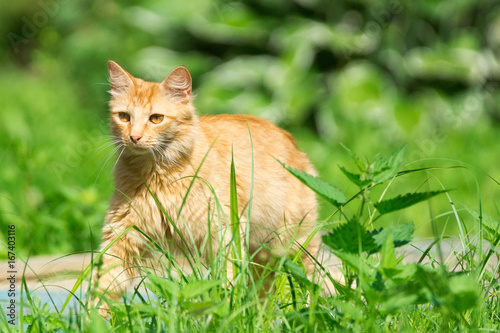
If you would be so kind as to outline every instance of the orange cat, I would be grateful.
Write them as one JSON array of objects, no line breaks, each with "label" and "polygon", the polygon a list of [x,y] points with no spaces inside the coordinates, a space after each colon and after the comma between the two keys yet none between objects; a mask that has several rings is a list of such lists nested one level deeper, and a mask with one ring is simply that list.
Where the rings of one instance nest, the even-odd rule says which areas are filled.
[{"label": "orange cat", "polygon": [[[317,218],[317,203],[314,193],[283,168],[277,160],[310,174],[316,174],[305,154],[298,150],[291,135],[266,120],[248,115],[197,116],[192,101],[190,74],[184,66],[178,67],[161,83],[148,82],[133,77],[113,61],[108,61],[108,67],[111,85],[111,130],[120,152],[115,171],[116,190],[112,198],[103,230],[103,249],[127,228],[134,224],[157,242],[172,251],[185,248],[178,231],[191,248],[200,248],[208,234],[212,237],[212,252],[228,244],[231,239],[229,224],[230,210],[230,169],[232,153],[234,158],[242,239],[247,228],[247,211],[251,194],[252,158],[254,165],[254,177],[250,224],[250,251],[256,251],[263,243],[271,248],[285,245],[299,247],[309,235]],[[97,276],[99,290],[117,294],[125,290],[133,277],[138,273],[135,263],[146,257],[149,248],[146,240],[137,230],[132,229],[110,247],[103,259],[103,265]],[[316,256],[319,246],[319,237],[314,237],[306,250]],[[304,254],[304,261],[310,273],[314,265]],[[219,243],[220,224],[223,228],[224,245]],[[203,252],[204,259],[209,258],[208,245]],[[161,204],[168,217],[160,209],[154,198]],[[176,224],[177,232],[168,219]]]}]

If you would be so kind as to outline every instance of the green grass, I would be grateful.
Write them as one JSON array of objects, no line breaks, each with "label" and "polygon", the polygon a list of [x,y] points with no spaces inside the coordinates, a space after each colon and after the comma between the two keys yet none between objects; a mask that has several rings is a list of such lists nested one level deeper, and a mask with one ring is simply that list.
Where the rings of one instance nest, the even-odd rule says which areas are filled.
[{"label": "green grass", "polygon": [[[341,260],[341,279],[332,277],[325,264],[317,261],[317,273],[312,282],[306,277],[298,255],[277,258],[264,268],[262,277],[252,275],[252,259],[247,250],[247,238],[235,232],[235,228],[228,228],[234,237],[232,242],[218,251],[207,267],[199,260],[200,252],[187,256],[192,269],[186,271],[168,252],[152,242],[162,260],[152,268],[141,267],[141,285],[145,287],[146,293],[132,292],[120,302],[110,302],[111,316],[106,322],[88,305],[93,283],[86,294],[72,296],[78,299],[78,305],[50,312],[48,304],[40,304],[23,283],[23,306],[19,315],[20,321],[17,327],[8,325],[3,306],[0,315],[0,327],[6,332],[287,332],[351,331],[356,332],[405,332],[496,331],[500,330],[499,263],[500,223],[482,210],[482,197],[478,187],[476,209],[463,207],[453,201],[455,191],[442,187],[432,168],[413,168],[403,165],[404,147],[388,158],[379,156],[372,162],[365,162],[349,151],[356,168],[344,168],[343,172],[357,190],[346,196],[341,190],[318,179],[288,168],[298,178],[331,203],[331,215],[320,224],[326,249]],[[430,214],[435,233],[428,248],[422,249],[418,262],[402,263],[404,255],[397,250],[412,245],[414,230],[422,221],[405,221],[397,218],[399,212],[413,206]],[[454,223],[460,231],[459,238],[461,248],[446,258],[440,249],[446,238],[435,225],[441,221],[444,215],[448,224]],[[420,177],[422,185],[418,191],[403,191],[406,177]],[[433,215],[435,200],[444,199],[449,202],[450,209],[439,216]],[[231,278],[226,275],[226,264],[229,259],[237,268]],[[239,224],[236,203],[232,200],[232,224]],[[86,278],[95,266],[89,266],[79,282]],[[325,284],[334,285],[334,290],[325,288]],[[397,222],[383,224],[387,219]],[[442,172],[455,172],[450,168]],[[240,240],[242,247],[235,243]]]}]

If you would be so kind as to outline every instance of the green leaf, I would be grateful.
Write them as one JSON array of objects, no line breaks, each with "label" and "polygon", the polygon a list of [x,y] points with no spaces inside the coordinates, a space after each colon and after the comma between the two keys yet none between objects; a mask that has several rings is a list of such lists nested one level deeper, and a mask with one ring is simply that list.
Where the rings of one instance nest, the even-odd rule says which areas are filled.
[{"label": "green leaf", "polygon": [[359,222],[353,220],[343,224],[330,233],[325,235],[322,237],[324,244],[328,246],[334,250],[352,253],[359,253],[360,249],[362,251],[373,252],[379,247],[375,242],[372,236]]},{"label": "green leaf", "polygon": [[91,313],[91,319],[90,323],[88,327],[88,331],[86,332],[104,332],[109,331],[109,326],[108,328],[107,323],[102,316],[99,315],[97,310],[92,308]]},{"label": "green leaf", "polygon": [[482,223],[486,233],[483,237],[490,242],[494,243],[500,236],[500,221],[495,219],[488,215],[482,212],[480,217],[480,213],[475,210],[469,208],[464,205],[462,205],[474,219],[478,224],[480,219],[482,220]]},{"label": "green leaf", "polygon": [[361,308],[350,303],[345,301],[341,301],[337,299],[332,299],[331,304],[341,312],[344,316],[348,316],[356,320],[362,320],[363,318],[363,312]]},{"label": "green leaf", "polygon": [[388,270],[384,270],[384,274],[396,283],[400,284],[404,282],[411,281],[415,279],[414,277],[416,273],[417,269],[416,270],[417,264],[412,263],[408,263],[410,264],[400,264],[396,266],[397,268],[392,270],[391,272],[388,272]]},{"label": "green leaf", "polygon": [[382,247],[385,243],[389,233],[390,233],[393,240],[394,247],[399,247],[404,245],[410,242],[415,229],[413,222],[403,224],[399,224],[395,226],[392,226],[373,231],[372,234],[375,244]]},{"label": "green leaf", "polygon": [[179,293],[179,284],[174,282],[150,273],[146,276],[150,283],[146,283],[146,286],[151,290],[158,296],[166,300],[178,299]]},{"label": "green leaf", "polygon": [[348,171],[343,167],[339,166],[339,167],[341,170],[347,177],[351,182],[360,187],[363,187],[370,184],[372,180],[368,179],[362,179],[362,175],[360,174],[355,174]]},{"label": "green leaf", "polygon": [[377,271],[361,256],[351,253],[340,250],[334,252],[337,257],[346,265],[352,268],[357,274],[362,275],[365,283],[374,282],[377,278]]},{"label": "green leaf", "polygon": [[470,276],[463,274],[450,277],[448,281],[449,287],[451,293],[450,306],[454,308],[458,311],[465,311],[469,309],[474,307],[478,302],[480,297],[480,288],[476,280]]},{"label": "green leaf", "polygon": [[[299,264],[290,259],[285,259],[283,266],[283,271],[278,272],[276,279],[276,290],[275,294],[276,300],[280,299],[280,303],[286,307],[282,310],[295,311],[300,303],[304,304],[307,299],[307,290],[311,290],[313,291],[319,287],[308,280],[305,273],[305,268],[303,267],[302,260],[298,258]],[[294,305],[292,306],[286,306],[288,305]]]},{"label": "green leaf", "polygon": [[218,312],[220,308],[224,306],[224,302],[221,302],[217,303],[213,301],[201,302],[201,303],[189,301],[185,302],[183,302],[184,307],[192,314],[197,315],[204,315],[208,314],[217,313]]},{"label": "green leaf", "polygon": [[395,267],[396,265],[396,257],[395,253],[394,246],[392,231],[391,229],[388,229],[386,233],[385,241],[382,247],[381,252],[381,267],[385,269],[391,269]]},{"label": "green leaf", "polygon": [[317,287],[317,285],[310,281],[307,277],[305,273],[305,269],[303,267],[289,259],[286,259],[284,263],[284,267],[287,271],[289,273],[298,281],[308,287]]},{"label": "green leaf", "polygon": [[365,172],[366,170],[365,163],[359,158],[357,154],[356,154],[348,148],[342,144],[342,146],[349,154],[353,160],[354,162],[361,172]]},{"label": "green leaf", "polygon": [[381,201],[375,204],[375,208],[378,210],[381,215],[396,211],[402,209],[409,207],[423,201],[427,200],[437,195],[447,191],[442,190],[440,191],[434,191],[415,193],[410,193],[403,195],[401,195],[391,199]]},{"label": "green leaf", "polygon": [[384,182],[396,176],[401,167],[404,157],[405,150],[406,146],[403,146],[398,150],[388,159],[381,157],[377,157],[372,167],[373,179],[374,182],[379,184]]},{"label": "green leaf", "polygon": [[220,285],[223,283],[219,280],[197,280],[199,281],[194,281],[190,282],[187,284],[185,286],[182,290],[182,296],[187,299],[193,298],[201,295],[215,287]]},{"label": "green leaf", "polygon": [[422,293],[425,297],[427,301],[432,301],[434,298],[437,302],[441,294],[445,294],[447,292],[445,276],[446,272],[426,266],[422,265],[417,265],[416,267],[415,278],[418,282],[422,290]]},{"label": "green leaf", "polygon": [[380,306],[379,311],[383,313],[391,313],[409,305],[417,304],[419,299],[418,294],[408,294],[404,292],[400,292],[396,294],[391,296],[381,303]]},{"label": "green leaf", "polygon": [[286,166],[283,162],[277,161],[292,174],[321,197],[323,198],[335,206],[339,207],[343,205],[347,200],[344,193],[341,190],[334,186],[302,171],[300,171],[294,168]]}]

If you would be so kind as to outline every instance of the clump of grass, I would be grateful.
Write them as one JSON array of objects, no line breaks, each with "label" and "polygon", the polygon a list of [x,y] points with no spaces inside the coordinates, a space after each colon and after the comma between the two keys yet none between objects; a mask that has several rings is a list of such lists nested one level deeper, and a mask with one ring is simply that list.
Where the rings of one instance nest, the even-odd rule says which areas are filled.
[{"label": "clump of grass", "polygon": [[[380,332],[413,331],[417,332],[474,330],[495,331],[500,330],[499,265],[500,222],[482,212],[480,199],[477,210],[456,208],[448,191],[441,187],[431,191],[427,178],[423,181],[429,189],[392,194],[392,186],[405,176],[430,173],[431,168],[402,170],[404,147],[387,158],[378,156],[372,163],[364,162],[349,150],[357,170],[340,169],[358,190],[348,198],[341,190],[319,179],[285,166],[289,171],[333,206],[332,215],[317,227],[316,232],[323,232],[324,249],[340,259],[342,278],[333,277],[326,264],[316,257],[317,273],[312,282],[306,275],[298,254],[277,259],[264,267],[260,267],[261,275],[251,274],[255,264],[249,251],[247,235],[240,233],[234,165],[232,171],[231,216],[225,218],[231,222],[225,232],[231,232],[232,241],[219,249],[207,266],[201,260],[201,252],[187,254],[188,271],[161,246],[150,240],[162,260],[148,268],[140,267],[142,292],[137,288],[120,302],[110,302],[111,316],[107,322],[88,306],[88,295],[67,313],[62,310],[51,312],[25,289],[24,306],[30,313],[21,314],[21,325],[17,330],[7,324],[5,313],[0,318],[0,327],[7,332],[25,331],[32,332],[218,332],[345,331]],[[461,247],[447,261],[440,248],[445,236],[437,234],[416,262],[404,262],[400,249],[406,249],[411,245],[415,224],[410,221],[382,224],[395,218],[395,212],[417,204],[424,207],[439,196],[446,197],[450,202],[452,220],[459,225]],[[82,275],[73,292],[91,271],[92,265]],[[228,276],[226,270],[228,262],[233,265],[233,276]],[[475,222],[476,228],[468,231],[466,220]],[[335,290],[327,291],[325,284],[332,284]],[[211,246],[208,234],[205,246]],[[433,217],[430,222],[436,223],[437,218]]]}]

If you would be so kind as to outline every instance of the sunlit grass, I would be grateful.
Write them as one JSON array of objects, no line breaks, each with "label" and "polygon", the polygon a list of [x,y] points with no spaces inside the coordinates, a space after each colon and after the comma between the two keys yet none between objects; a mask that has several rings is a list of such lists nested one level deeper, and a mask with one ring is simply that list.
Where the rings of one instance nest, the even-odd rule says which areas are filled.
[{"label": "sunlit grass", "polygon": [[[223,232],[232,232],[232,242],[220,247],[208,264],[204,263],[199,248],[193,253],[185,253],[185,258],[175,258],[164,248],[139,229],[134,230],[148,238],[157,258],[138,268],[140,273],[135,289],[119,301],[109,301],[110,315],[105,321],[91,305],[90,295],[94,293],[91,280],[87,294],[74,294],[78,301],[64,310],[52,311],[38,300],[23,283],[23,306],[19,315],[20,325],[17,329],[8,324],[3,309],[0,319],[0,327],[7,332],[25,331],[34,332],[236,332],[329,331],[391,332],[406,331],[424,332],[473,330],[494,331],[500,329],[499,272],[499,223],[482,210],[479,192],[477,209],[456,209],[452,191],[439,194],[433,190],[450,190],[433,181],[418,192],[411,191],[398,193],[391,191],[394,184],[411,174],[425,175],[430,169],[405,169],[397,153],[391,158],[379,158],[374,164],[357,161],[358,169],[347,169],[359,190],[345,199],[338,190],[304,174],[296,174],[299,178],[336,204],[331,216],[321,223],[326,250],[341,260],[340,277],[329,270],[327,262],[316,260],[316,273],[312,282],[306,275],[298,255],[276,258],[260,269],[261,275],[251,274],[256,264],[246,248],[245,235],[238,236],[230,225]],[[420,258],[411,263],[403,263],[400,249],[411,246],[415,224],[404,221],[381,228],[378,221],[396,216],[394,213],[412,204],[432,212],[434,195],[443,196],[451,203],[447,223],[457,223],[461,232],[457,247],[446,253],[440,250],[447,237],[437,232],[428,247],[420,249]],[[89,276],[99,265],[88,266],[75,287]],[[233,275],[227,275],[228,262],[233,265]],[[356,214],[344,214],[349,205]],[[441,219],[431,213],[433,224]],[[239,237],[241,255],[235,246]],[[104,251],[94,256],[95,264]],[[381,186],[383,195],[373,190]],[[238,223],[235,214],[232,223]]]}]

